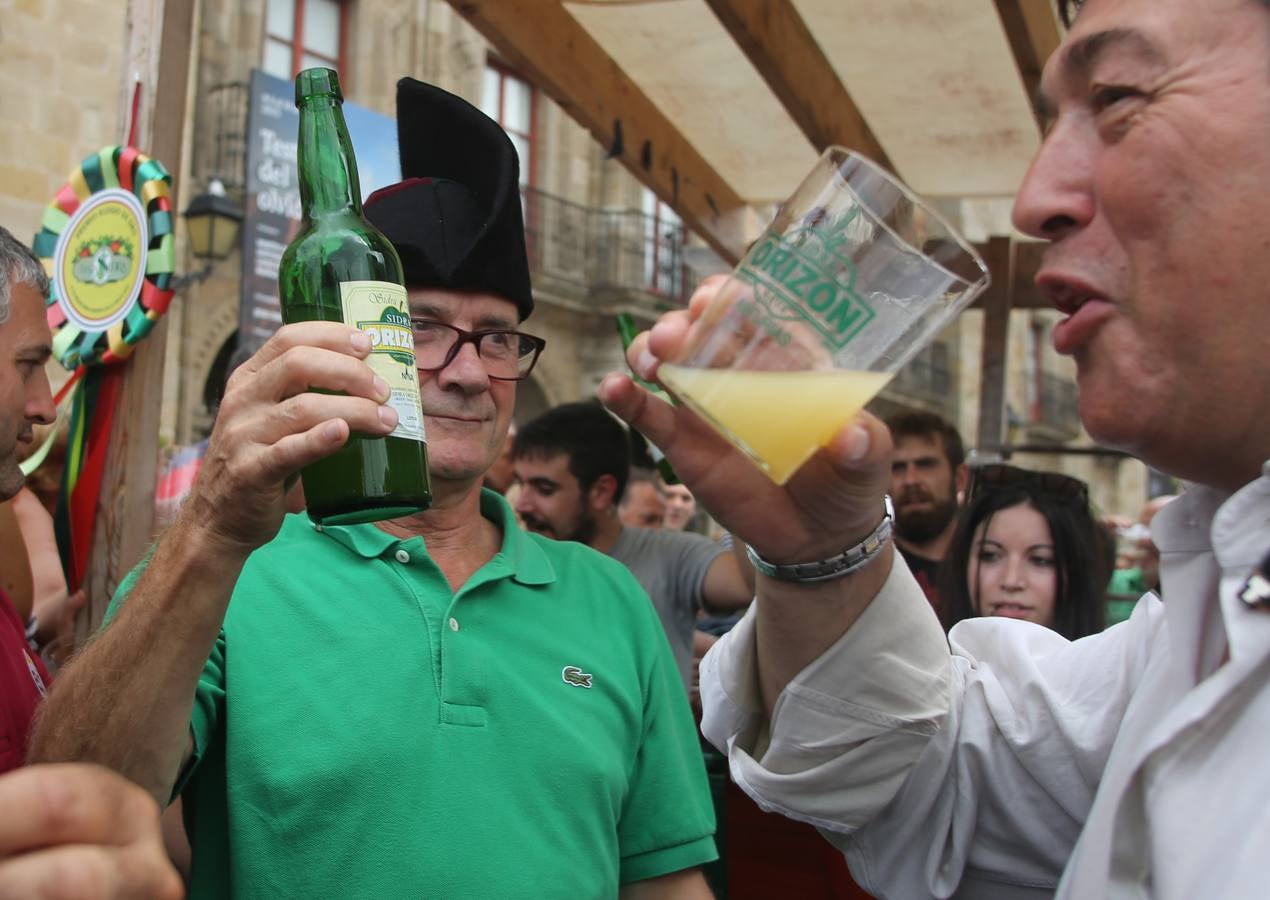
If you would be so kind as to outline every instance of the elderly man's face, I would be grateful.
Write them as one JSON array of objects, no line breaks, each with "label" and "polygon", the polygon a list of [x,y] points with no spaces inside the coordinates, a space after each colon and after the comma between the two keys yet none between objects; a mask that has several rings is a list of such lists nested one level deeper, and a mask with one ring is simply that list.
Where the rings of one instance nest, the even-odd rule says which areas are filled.
[{"label": "elderly man's face", "polygon": [[1046,66],[1042,87],[1050,112],[1047,135],[1018,195],[1014,220],[1021,230],[1052,241],[1036,281],[1069,316],[1054,329],[1055,348],[1075,357],[1078,366],[1081,416],[1090,432],[1102,442],[1130,450],[1169,472],[1215,484],[1239,485],[1257,473],[1213,471],[1213,448],[1266,443],[1265,409],[1270,401],[1270,362],[1262,337],[1270,326],[1270,254],[1264,225],[1270,214],[1270,11],[1259,0],[1088,0],[1063,45]]},{"label": "elderly man's face", "polygon": [[[474,345],[465,344],[448,366],[436,372],[418,372],[425,423],[431,478],[446,481],[478,481],[496,460],[514,411],[516,382],[490,379]],[[488,294],[465,294],[444,290],[411,288],[409,294],[411,316],[436,320],[468,330],[517,329],[517,309],[513,302]]]},{"label": "elderly man's face", "polygon": [[33,289],[25,285],[11,285],[8,320],[0,324],[0,501],[17,494],[25,481],[18,465],[19,449],[33,440],[33,424],[52,424],[56,415],[44,366],[50,355],[51,338],[45,315],[43,298]]}]

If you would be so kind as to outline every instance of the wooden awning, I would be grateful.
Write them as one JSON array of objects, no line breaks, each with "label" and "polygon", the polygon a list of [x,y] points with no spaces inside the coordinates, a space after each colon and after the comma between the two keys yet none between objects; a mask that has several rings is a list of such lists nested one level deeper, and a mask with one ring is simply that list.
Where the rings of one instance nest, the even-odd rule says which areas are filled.
[{"label": "wooden awning", "polygon": [[[502,56],[557,101],[730,263],[825,147],[835,143],[856,149],[893,170],[916,191],[952,209],[976,207],[980,240],[1009,233],[1005,213],[1040,140],[1031,102],[1042,63],[1060,40],[1060,23],[1050,0],[520,0],[451,0]],[[993,275],[1017,306],[1032,305],[1034,294],[1021,278],[1002,284],[1005,271]],[[1026,259],[1011,268],[1024,274]]]}]

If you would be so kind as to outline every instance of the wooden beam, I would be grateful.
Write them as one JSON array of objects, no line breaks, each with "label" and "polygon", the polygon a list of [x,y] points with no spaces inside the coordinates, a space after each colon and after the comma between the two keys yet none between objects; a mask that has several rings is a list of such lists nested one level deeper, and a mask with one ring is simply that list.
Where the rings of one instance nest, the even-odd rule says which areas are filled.
[{"label": "wooden beam", "polygon": [[1005,272],[1004,289],[990,290],[984,294],[984,316],[981,357],[979,418],[976,449],[981,456],[988,459],[999,458],[1005,435],[1005,421],[1007,356],[1011,302],[1012,266],[1012,247],[1010,238],[993,237],[985,249],[984,256],[995,279],[998,272]]},{"label": "wooden beam", "polygon": [[[158,441],[167,323],[161,319],[147,338],[138,345],[124,372],[118,414],[114,417],[85,582],[88,602],[76,626],[77,643],[97,631],[113,593],[126,573],[141,560],[153,540],[154,500],[158,460]],[[137,144],[171,171],[179,171],[180,167],[195,0],[130,0],[128,6],[129,48],[121,133],[127,128],[132,92],[132,72],[141,72],[143,113],[137,127]],[[176,183],[171,190],[172,210],[179,209]]]},{"label": "wooden beam", "polygon": [[790,0],[707,0],[708,4],[790,115],[819,152],[831,144],[840,144],[860,153],[893,172],[894,167],[817,41]]},{"label": "wooden beam", "polygon": [[1062,35],[1061,25],[1052,0],[994,0],[1029,99],[1037,97],[1044,63],[1059,45]]},{"label": "wooden beam", "polygon": [[993,238],[989,243],[976,245],[976,249],[988,264],[992,279],[989,288],[974,301],[972,308],[986,309],[998,301],[1000,294],[1009,295],[1012,309],[1053,309],[1050,298],[1035,285],[1035,278],[1040,269],[1044,252],[1048,244],[1044,242],[1026,241],[1015,241],[1012,257],[994,257],[993,242],[1003,239]]},{"label": "wooden beam", "polygon": [[732,265],[738,261],[747,239],[749,206],[694,148],[690,142],[557,0],[450,0],[452,6],[487,39],[509,63],[556,101],[647,186]]}]

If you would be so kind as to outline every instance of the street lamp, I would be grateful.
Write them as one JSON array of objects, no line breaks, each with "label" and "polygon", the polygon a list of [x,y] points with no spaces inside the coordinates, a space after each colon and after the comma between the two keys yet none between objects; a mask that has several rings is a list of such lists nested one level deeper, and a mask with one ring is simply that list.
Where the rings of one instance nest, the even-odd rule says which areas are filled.
[{"label": "street lamp", "polygon": [[223,183],[216,177],[209,181],[206,191],[193,198],[183,213],[185,219],[193,257],[208,260],[201,270],[177,279],[178,287],[203,280],[209,275],[215,261],[222,260],[229,256],[237,244],[243,215],[242,210],[226,193]]}]

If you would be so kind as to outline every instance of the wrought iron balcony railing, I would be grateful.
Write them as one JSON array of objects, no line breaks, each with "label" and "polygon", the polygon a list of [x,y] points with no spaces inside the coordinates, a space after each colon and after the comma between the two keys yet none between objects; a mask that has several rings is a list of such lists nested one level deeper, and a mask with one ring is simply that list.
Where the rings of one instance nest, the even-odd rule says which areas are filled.
[{"label": "wrought iron balcony railing", "polygon": [[[526,186],[522,191],[529,261],[535,281],[547,288],[573,294],[575,300],[648,305],[649,312],[685,304],[697,280],[684,261],[684,229],[679,223],[660,220],[639,211],[593,208]],[[247,182],[249,83],[237,80],[212,86],[198,112],[199,139],[196,143],[193,165],[195,181],[202,186],[215,176],[234,194],[243,190]]]},{"label": "wrought iron balcony railing", "polygon": [[646,298],[654,309],[686,304],[696,281],[683,259],[684,230],[680,225],[657,220],[639,211],[602,209],[578,204],[533,188],[522,188],[529,260],[534,277],[546,276],[550,281],[572,286],[583,295],[625,293]]}]

